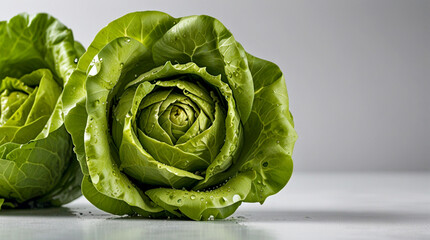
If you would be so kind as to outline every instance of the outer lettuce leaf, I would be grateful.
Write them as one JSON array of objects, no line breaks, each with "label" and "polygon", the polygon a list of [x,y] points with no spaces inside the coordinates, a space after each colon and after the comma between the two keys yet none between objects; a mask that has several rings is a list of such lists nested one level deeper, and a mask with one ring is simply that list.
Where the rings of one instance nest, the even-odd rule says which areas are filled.
[{"label": "outer lettuce leaf", "polygon": [[[65,26],[52,16],[43,13],[32,16],[22,13],[12,18],[8,21],[0,22],[0,48],[3,52],[0,56],[0,79],[7,77],[11,77],[18,78],[35,70],[43,68],[50,69],[59,85],[62,86],[65,79],[67,79],[75,67],[75,59],[79,57],[82,52],[82,46],[74,41],[72,31]],[[80,48],[75,50],[75,43]]]},{"label": "outer lettuce leaf", "polygon": [[[73,179],[80,177],[77,167],[73,167],[74,163],[73,158],[71,141],[63,126],[50,134],[48,138],[43,139],[25,144],[6,143],[0,146],[0,195],[10,201],[14,200],[18,203],[23,203],[28,206],[40,206],[53,205],[57,206],[70,201],[79,196],[78,191],[75,189],[79,184],[64,186],[64,182],[71,181],[73,184]],[[69,168],[74,172],[68,173]],[[60,197],[60,195],[67,195],[67,197]],[[64,190],[75,190],[69,192]],[[37,200],[32,199],[37,198]]]},{"label": "outer lettuce leaf", "polygon": [[[0,48],[3,52],[0,56],[0,93],[2,97],[2,110],[0,114],[1,118],[7,120],[0,123],[0,199],[4,200],[3,206],[10,207],[34,207],[57,206],[70,202],[80,195],[80,184],[82,176],[72,151],[72,144],[71,139],[63,124],[62,99],[62,89],[76,65],[77,60],[85,49],[78,43],[74,41],[71,30],[54,18],[46,14],[39,14],[32,16],[25,14],[20,14],[7,21],[0,22]],[[13,105],[13,101],[5,101],[19,95],[20,104],[9,113],[3,110]]]},{"label": "outer lettuce leaf", "polygon": [[247,172],[245,173],[241,173],[230,180],[224,185],[210,192],[199,192],[173,189],[157,188],[146,191],[146,194],[156,203],[171,213],[180,217],[183,214],[189,218],[195,220],[206,220],[212,218],[222,219],[227,217],[233,213],[240,205],[247,195],[250,190],[252,180],[255,176],[254,172]]},{"label": "outer lettuce leaf", "polygon": [[82,186],[82,193],[92,204],[96,205],[99,209],[118,215],[126,215],[124,214],[132,215],[134,212],[130,206],[126,202],[112,198],[101,193],[94,187],[89,176],[83,177]]},{"label": "outer lettuce leaf", "polygon": [[249,169],[256,171],[257,176],[252,185],[252,189],[245,201],[250,202],[259,202],[263,203],[267,196],[273,195],[282,189],[286,184],[291,176],[293,168],[292,156],[294,144],[297,138],[295,130],[292,116],[289,110],[289,101],[284,77],[278,66],[272,63],[252,56],[253,55],[247,54],[250,69],[253,77],[255,89],[255,94],[253,106],[250,117],[244,127],[244,144],[238,165],[242,171]]}]

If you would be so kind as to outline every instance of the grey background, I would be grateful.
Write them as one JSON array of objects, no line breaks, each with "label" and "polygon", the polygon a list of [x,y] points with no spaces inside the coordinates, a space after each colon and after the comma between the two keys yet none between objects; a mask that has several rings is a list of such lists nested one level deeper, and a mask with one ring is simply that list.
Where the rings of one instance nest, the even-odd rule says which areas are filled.
[{"label": "grey background", "polygon": [[4,3],[0,9],[0,19],[6,20],[20,12],[26,11],[30,13],[45,12],[51,13],[74,31],[75,38],[87,46],[98,31],[109,22],[129,12],[141,10],[162,10],[176,17],[197,14],[206,14],[216,17],[228,27],[248,52],[276,63],[280,66],[286,76],[290,99],[291,110],[295,118],[299,138],[294,153],[295,171],[398,171],[430,170],[430,126],[430,99],[428,95],[430,88],[430,1],[404,1],[384,0],[350,1],[335,0],[325,1],[191,1],[183,0],[169,1],[143,0],[127,1],[123,0],[91,1],[37,1],[29,0]]}]

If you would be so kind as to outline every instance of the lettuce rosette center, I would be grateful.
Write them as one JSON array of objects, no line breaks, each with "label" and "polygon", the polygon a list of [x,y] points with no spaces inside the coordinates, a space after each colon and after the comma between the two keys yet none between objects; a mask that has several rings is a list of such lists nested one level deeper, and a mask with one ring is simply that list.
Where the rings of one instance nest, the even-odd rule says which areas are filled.
[{"label": "lettuce rosette center", "polygon": [[55,81],[51,72],[47,69],[40,69],[26,75],[19,79],[7,77],[1,81],[0,92],[0,144],[11,142],[22,144],[34,139],[43,129],[55,108],[58,99],[61,93],[61,87]]},{"label": "lettuce rosette center", "polygon": [[[192,63],[172,65],[169,61],[164,66],[140,75],[137,79],[129,83],[119,98],[118,103],[113,106],[114,110],[112,115],[113,129],[113,139],[120,152],[120,167],[129,175],[143,183],[149,182],[154,185],[167,186],[178,188],[192,188],[197,180],[201,180],[206,175],[213,172],[216,166],[220,167],[219,163],[235,153],[239,138],[240,126],[236,108],[225,109],[228,104],[234,107],[234,101],[231,97],[231,89],[226,85],[222,83],[219,77],[214,77]],[[150,168],[144,168],[140,169],[133,167],[132,163],[138,160],[129,151],[130,146],[138,147],[135,151],[145,152],[155,164]],[[226,124],[234,127],[228,130],[233,133],[226,140]],[[209,83],[218,84],[223,87],[218,91]],[[226,154],[219,154],[222,147],[227,148]],[[134,135],[130,139],[122,137],[130,134]],[[226,118],[228,112],[232,117]],[[141,162],[142,167],[148,163]],[[178,175],[173,173],[180,173],[185,176]],[[160,174],[165,177],[156,176]],[[181,177],[176,180],[177,176]]]}]

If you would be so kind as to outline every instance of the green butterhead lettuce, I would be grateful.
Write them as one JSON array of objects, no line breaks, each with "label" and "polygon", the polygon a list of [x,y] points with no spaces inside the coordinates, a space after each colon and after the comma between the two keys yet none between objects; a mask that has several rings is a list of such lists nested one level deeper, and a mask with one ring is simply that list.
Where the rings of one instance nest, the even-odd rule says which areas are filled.
[{"label": "green butterhead lettuce", "polygon": [[115,214],[137,214],[147,217],[175,217],[202,220],[228,217],[244,202],[263,202],[267,197],[276,193],[284,187],[292,174],[293,164],[291,158],[294,144],[297,138],[289,108],[287,91],[283,74],[276,65],[248,54],[227,29],[217,20],[208,16],[194,16],[175,18],[161,12],[133,12],[112,22],[98,33],[65,86],[63,98],[66,128],[71,133],[83,174],[82,192],[89,201],[102,210]]},{"label": "green butterhead lettuce", "polygon": [[72,150],[73,145],[70,136],[65,129],[62,108],[62,91],[65,83],[75,67],[78,57],[85,51],[80,44],[74,41],[71,30],[67,28],[56,19],[46,14],[39,14],[32,16],[25,14],[20,14],[7,21],[0,22],[0,172],[0,207],[34,207],[57,206],[67,203],[80,196],[79,188],[82,175],[79,170],[79,165]]}]

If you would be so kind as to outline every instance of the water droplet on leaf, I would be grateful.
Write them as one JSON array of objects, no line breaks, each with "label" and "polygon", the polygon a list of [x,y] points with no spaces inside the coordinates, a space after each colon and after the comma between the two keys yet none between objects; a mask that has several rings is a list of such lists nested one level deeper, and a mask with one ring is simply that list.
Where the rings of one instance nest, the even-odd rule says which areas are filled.
[{"label": "water droplet on leaf", "polygon": [[94,184],[97,184],[99,182],[100,178],[98,174],[94,175],[91,179]]},{"label": "water droplet on leaf", "polygon": [[233,196],[233,202],[237,202],[241,200],[241,199],[240,195],[236,194]]}]

